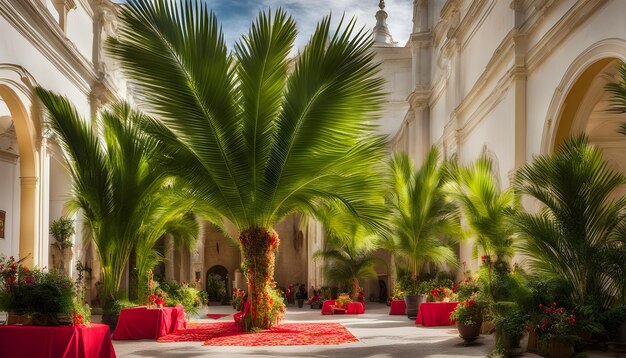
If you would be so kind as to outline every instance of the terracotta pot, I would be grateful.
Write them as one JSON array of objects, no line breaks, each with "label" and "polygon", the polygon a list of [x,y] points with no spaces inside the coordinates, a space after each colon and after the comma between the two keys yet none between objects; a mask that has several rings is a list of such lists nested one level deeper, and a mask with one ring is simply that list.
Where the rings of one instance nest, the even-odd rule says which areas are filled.
[{"label": "terracotta pot", "polygon": [[460,337],[464,340],[465,344],[467,345],[475,341],[479,337],[481,329],[482,321],[472,325],[465,325],[457,322],[457,328],[459,332]]},{"label": "terracotta pot", "polygon": [[14,312],[8,312],[7,323],[7,325],[32,325],[32,318],[30,315],[26,314],[18,314]]},{"label": "terracotta pot", "polygon": [[573,344],[569,342],[551,341],[548,345],[548,352],[551,358],[571,358],[574,353],[574,348]]}]

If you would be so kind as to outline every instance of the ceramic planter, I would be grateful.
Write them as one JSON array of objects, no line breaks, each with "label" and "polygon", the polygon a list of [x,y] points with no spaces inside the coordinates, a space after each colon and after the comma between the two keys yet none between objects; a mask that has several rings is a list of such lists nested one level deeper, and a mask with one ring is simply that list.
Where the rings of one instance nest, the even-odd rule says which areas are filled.
[{"label": "ceramic planter", "polygon": [[298,307],[298,308],[302,308],[304,303],[304,299],[297,299]]},{"label": "ceramic planter", "polygon": [[460,336],[464,341],[466,345],[470,344],[476,340],[480,335],[481,328],[482,322],[479,322],[472,325],[465,325],[457,322],[457,327]]},{"label": "ceramic planter", "polygon": [[418,308],[418,304],[419,296],[415,295],[405,295],[405,299],[407,318],[410,319],[415,320],[417,316]]}]

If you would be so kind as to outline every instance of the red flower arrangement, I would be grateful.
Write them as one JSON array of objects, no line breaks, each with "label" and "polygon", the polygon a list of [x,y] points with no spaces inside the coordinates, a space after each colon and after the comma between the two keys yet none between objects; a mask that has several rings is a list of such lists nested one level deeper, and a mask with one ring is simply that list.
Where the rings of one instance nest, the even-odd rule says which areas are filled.
[{"label": "red flower arrangement", "polygon": [[537,331],[541,340],[548,341],[573,341],[578,338],[575,333],[577,320],[574,309],[570,311],[563,307],[557,307],[557,303],[554,301],[551,305],[545,306],[539,303],[540,314],[537,326]]},{"label": "red flower arrangement", "polygon": [[452,289],[451,289],[447,287],[440,287],[438,288],[432,289],[430,293],[433,298],[438,301],[443,301],[450,298],[451,297],[453,293]]}]

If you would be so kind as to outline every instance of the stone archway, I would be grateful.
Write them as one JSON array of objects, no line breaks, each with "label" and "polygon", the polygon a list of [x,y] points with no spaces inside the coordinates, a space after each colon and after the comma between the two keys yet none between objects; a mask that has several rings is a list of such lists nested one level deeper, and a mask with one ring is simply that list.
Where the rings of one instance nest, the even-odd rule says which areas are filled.
[{"label": "stone archway", "polygon": [[19,152],[20,209],[19,214],[19,249],[18,254],[20,258],[26,258],[23,264],[29,267],[47,265],[47,246],[42,241],[43,236],[41,228],[47,224],[40,221],[46,217],[42,213],[41,203],[46,199],[42,189],[40,170],[40,154],[38,148],[41,129],[38,121],[33,120],[33,114],[29,109],[34,109],[31,98],[30,86],[32,82],[30,75],[19,66],[0,64],[0,96],[6,105],[12,119],[16,134]]},{"label": "stone archway", "polygon": [[[617,73],[617,66],[626,60],[626,40],[609,39],[601,42],[591,47],[577,58],[567,71],[562,83],[557,89],[549,110],[542,146],[542,154],[553,153],[566,138],[584,133],[588,136],[590,143],[600,148],[612,168],[626,174],[626,136],[617,132],[621,123],[626,122],[626,114],[617,114],[609,111],[611,96],[605,89],[607,84],[618,80]],[[626,188],[615,194],[626,194]]]},{"label": "stone archway", "polygon": [[612,74],[616,65],[619,61],[626,62],[626,40],[620,39],[606,39],[589,47],[573,61],[566,71],[561,82],[555,91],[549,106],[542,137],[541,154],[550,154],[569,136],[586,132],[589,119],[593,112],[598,113],[605,110],[607,95],[604,86],[609,82],[614,80]]}]

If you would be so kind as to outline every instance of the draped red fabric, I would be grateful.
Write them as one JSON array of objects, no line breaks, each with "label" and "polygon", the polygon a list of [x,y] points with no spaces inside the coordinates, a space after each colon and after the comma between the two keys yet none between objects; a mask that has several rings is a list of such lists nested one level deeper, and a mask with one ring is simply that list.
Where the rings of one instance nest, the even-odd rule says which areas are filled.
[{"label": "draped red fabric", "polygon": [[177,331],[186,327],[186,322],[183,305],[172,307],[149,309],[145,307],[127,308],[121,310],[118,322],[113,337],[114,340],[128,340],[155,339]]},{"label": "draped red fabric", "polygon": [[405,315],[406,313],[406,304],[404,300],[392,300],[391,303],[389,315]]},{"label": "draped red fabric", "polygon": [[20,326],[14,325],[0,326],[0,356],[13,357],[52,357],[75,358],[115,358],[116,356],[110,337],[110,330],[108,325],[92,323],[90,327],[82,326]]},{"label": "draped red fabric", "polygon": [[447,326],[454,325],[454,322],[449,319],[450,315],[455,309],[459,302],[428,302],[426,303],[420,303],[418,310],[418,315],[416,320],[416,324],[421,324],[424,326]]}]

